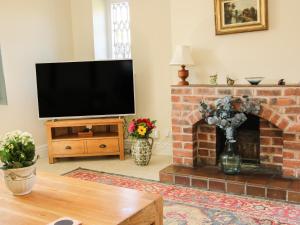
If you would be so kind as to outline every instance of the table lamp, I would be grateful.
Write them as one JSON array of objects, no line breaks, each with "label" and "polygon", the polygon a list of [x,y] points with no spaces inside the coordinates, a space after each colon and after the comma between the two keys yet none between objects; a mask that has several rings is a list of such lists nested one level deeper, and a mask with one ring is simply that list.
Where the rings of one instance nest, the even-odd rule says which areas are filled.
[{"label": "table lamp", "polygon": [[171,65],[181,66],[181,70],[178,71],[178,75],[181,80],[178,84],[178,85],[183,86],[189,85],[189,82],[185,80],[187,79],[189,75],[189,71],[185,69],[187,67],[185,66],[194,65],[194,61],[191,54],[191,49],[189,46],[185,46],[181,45],[179,46],[177,46],[175,52],[171,61],[170,64]]}]

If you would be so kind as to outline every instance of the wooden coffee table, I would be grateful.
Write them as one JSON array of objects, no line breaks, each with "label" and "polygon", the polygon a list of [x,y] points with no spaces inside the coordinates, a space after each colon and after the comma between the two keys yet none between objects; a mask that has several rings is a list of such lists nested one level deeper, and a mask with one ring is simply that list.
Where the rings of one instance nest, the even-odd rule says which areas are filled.
[{"label": "wooden coffee table", "polygon": [[6,188],[1,173],[0,178],[0,225],[40,225],[47,224],[61,217],[70,217],[80,221],[85,225],[109,225],[113,224],[128,225],[163,225],[163,201],[160,196],[152,194],[129,189],[112,186],[65,177],[56,176],[43,173],[38,173],[37,182],[31,194],[25,196],[17,197],[13,196]]}]

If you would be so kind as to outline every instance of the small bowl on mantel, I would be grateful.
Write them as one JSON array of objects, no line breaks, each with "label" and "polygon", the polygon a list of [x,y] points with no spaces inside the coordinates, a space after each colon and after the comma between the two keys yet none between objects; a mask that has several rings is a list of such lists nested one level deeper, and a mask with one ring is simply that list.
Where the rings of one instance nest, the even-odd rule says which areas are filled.
[{"label": "small bowl on mantel", "polygon": [[246,77],[245,79],[252,85],[259,85],[264,78],[265,77]]}]

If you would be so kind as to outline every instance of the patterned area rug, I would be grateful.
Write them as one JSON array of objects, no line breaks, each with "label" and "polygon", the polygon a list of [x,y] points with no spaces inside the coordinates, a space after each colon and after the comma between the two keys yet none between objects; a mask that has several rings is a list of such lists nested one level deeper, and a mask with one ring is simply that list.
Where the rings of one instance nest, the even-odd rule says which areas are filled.
[{"label": "patterned area rug", "polygon": [[64,175],[65,176],[122,187],[161,194],[164,199],[164,224],[169,225],[247,225],[251,224],[256,225],[281,225],[285,224],[300,225],[300,205],[289,204],[285,203],[231,195],[206,191],[178,186],[172,185],[168,185],[153,181],[124,176],[116,175],[79,168]]}]

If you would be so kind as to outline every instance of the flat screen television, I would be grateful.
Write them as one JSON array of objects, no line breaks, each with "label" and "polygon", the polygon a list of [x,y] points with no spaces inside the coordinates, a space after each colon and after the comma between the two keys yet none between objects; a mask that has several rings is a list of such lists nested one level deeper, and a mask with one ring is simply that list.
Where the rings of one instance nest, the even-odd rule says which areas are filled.
[{"label": "flat screen television", "polygon": [[130,115],[135,114],[134,80],[133,73],[133,65],[132,60],[112,60],[108,61],[71,62],[57,63],[42,63],[36,64],[36,74],[38,97],[39,117],[43,119],[55,119],[72,117],[76,118],[85,117],[104,117]]}]

